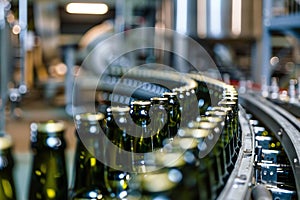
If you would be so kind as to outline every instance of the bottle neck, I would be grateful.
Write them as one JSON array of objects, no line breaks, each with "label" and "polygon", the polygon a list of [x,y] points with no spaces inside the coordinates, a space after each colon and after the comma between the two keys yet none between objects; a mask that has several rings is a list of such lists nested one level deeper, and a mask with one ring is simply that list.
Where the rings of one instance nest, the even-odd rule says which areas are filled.
[{"label": "bottle neck", "polygon": [[150,104],[146,106],[136,105],[132,106],[131,112],[131,116],[133,120],[133,122],[137,125],[141,126],[145,126],[149,124],[150,124],[150,115],[149,117]]},{"label": "bottle neck", "polygon": [[48,150],[64,150],[66,147],[66,142],[63,135],[64,133],[64,131],[57,132],[55,133],[50,133],[40,132],[36,131],[38,132],[31,132],[31,145],[32,149],[41,150],[39,149]]},{"label": "bottle neck", "polygon": [[2,162],[0,162],[0,171],[5,170],[3,169],[7,169],[12,170],[12,169],[14,165],[14,161],[12,156],[11,147],[7,147],[9,148],[1,149],[0,150],[0,160],[2,160]]}]

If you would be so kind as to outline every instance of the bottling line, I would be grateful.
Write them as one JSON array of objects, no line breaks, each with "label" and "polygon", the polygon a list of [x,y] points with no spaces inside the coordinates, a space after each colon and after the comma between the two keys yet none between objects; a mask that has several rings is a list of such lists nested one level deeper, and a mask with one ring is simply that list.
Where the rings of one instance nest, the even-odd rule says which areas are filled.
[{"label": "bottling line", "polygon": [[[77,1],[62,0],[58,1],[38,0],[0,0],[0,93],[0,199],[165,199],[275,199],[300,199],[300,42],[300,2],[296,0],[266,0],[260,1],[222,0],[169,0],[141,1],[137,0],[91,1],[92,6],[85,10],[85,5]],[[77,2],[81,8],[74,12]]]}]

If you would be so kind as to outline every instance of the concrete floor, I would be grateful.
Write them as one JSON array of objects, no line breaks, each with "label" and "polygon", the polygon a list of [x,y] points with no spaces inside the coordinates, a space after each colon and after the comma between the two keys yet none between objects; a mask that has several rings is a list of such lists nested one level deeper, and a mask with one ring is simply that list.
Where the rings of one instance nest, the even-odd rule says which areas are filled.
[{"label": "concrete floor", "polygon": [[20,104],[20,109],[15,110],[18,116],[19,117],[12,117],[9,104],[8,107],[6,117],[6,125],[5,129],[7,133],[11,135],[13,140],[14,145],[13,150],[15,160],[14,173],[15,183],[17,191],[18,200],[27,200],[27,193],[30,174],[31,168],[31,160],[32,156],[30,148],[30,123],[35,122],[53,119],[58,120],[62,120],[65,122],[66,126],[65,138],[67,142],[66,157],[67,163],[68,177],[71,182],[72,173],[72,169],[74,150],[76,145],[75,144],[76,139],[74,135],[75,126],[72,117],[67,115],[61,102],[64,102],[60,100],[49,103],[37,92],[32,91],[25,95],[22,100]]}]

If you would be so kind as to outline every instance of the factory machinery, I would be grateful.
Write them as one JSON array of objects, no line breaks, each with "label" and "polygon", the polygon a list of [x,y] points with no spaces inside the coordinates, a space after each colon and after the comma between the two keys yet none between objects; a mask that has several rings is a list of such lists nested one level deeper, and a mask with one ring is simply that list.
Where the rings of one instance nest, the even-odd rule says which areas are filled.
[{"label": "factory machinery", "polygon": [[[215,159],[210,170],[215,170],[214,179],[210,178],[210,189],[202,191],[205,187],[199,187],[199,193],[208,193],[202,198],[221,199],[258,199],[263,196],[267,199],[300,199],[300,145],[300,131],[299,120],[291,113],[278,104],[274,103],[274,99],[269,99],[261,95],[260,91],[252,91],[238,93],[236,88],[221,81],[200,73],[180,73],[173,71],[159,70],[151,64],[143,70],[123,67],[111,67],[102,75],[97,87],[96,109],[104,114],[109,106],[125,106],[137,100],[149,100],[154,97],[160,97],[169,92],[173,92],[178,99],[181,113],[180,127],[174,138],[191,138],[200,139],[196,132],[189,135],[189,130],[210,130],[210,135],[202,136],[207,145],[205,149],[197,149],[197,156],[201,154],[200,163],[207,157]],[[165,190],[158,192],[156,187],[155,192],[150,190],[145,193],[153,198],[157,195],[164,194]],[[80,88],[85,81],[77,80]],[[189,147],[183,147],[184,151],[190,152]],[[185,171],[183,175],[183,180],[188,176]],[[205,126],[204,123],[211,123],[210,127]],[[172,188],[167,195],[172,195]],[[298,105],[296,100],[293,105]],[[146,177],[143,181],[147,183]]]},{"label": "factory machinery", "polygon": [[[139,99],[145,100],[162,95],[167,92],[177,92],[180,102],[182,115],[186,108],[189,113],[187,118],[189,123],[185,123],[182,117],[182,124],[176,136],[180,137],[186,128],[193,129],[206,129],[195,124],[208,121],[207,117],[216,115],[221,118],[222,122],[216,125],[221,131],[212,131],[215,138],[207,142],[208,146],[205,155],[222,141],[225,153],[230,155],[225,155],[225,171],[221,170],[222,184],[216,180],[209,197],[213,199],[258,199],[262,197],[269,199],[299,199],[300,179],[300,164],[299,160],[300,156],[299,141],[300,136],[299,119],[291,113],[270,99],[262,96],[260,91],[252,90],[238,94],[234,86],[229,85],[219,80],[214,79],[200,73],[187,73],[183,74],[169,71],[147,70],[128,70],[131,68],[123,68],[115,67],[99,80],[98,95],[103,96],[98,104],[98,109],[104,112],[109,105],[128,105],[132,102]],[[194,116],[192,111],[193,99],[199,109]],[[222,118],[222,112],[214,115],[212,111],[220,111],[225,111],[226,117]],[[223,136],[229,133],[232,128],[228,140],[224,140]],[[119,90],[114,90],[115,87],[127,89]],[[222,148],[217,150],[222,151]]]},{"label": "factory machinery", "polygon": [[[146,185],[152,183],[151,172],[146,176],[138,180],[142,182],[143,187],[136,187],[133,183],[124,198],[146,197],[143,199],[183,199],[191,187],[198,189],[190,193],[193,198],[212,199],[261,199],[300,199],[300,139],[299,106],[299,102],[297,98],[292,102],[285,102],[270,97],[267,89],[267,94],[257,90],[241,90],[220,80],[198,72],[192,73],[188,72],[184,73],[162,69],[154,64],[146,64],[144,69],[115,66],[110,66],[97,81],[97,86],[91,89],[96,91],[91,102],[86,102],[82,95],[86,88],[86,77],[79,77],[76,81],[74,93],[74,115],[83,112],[101,112],[105,114],[110,106],[129,106],[133,102],[141,100],[146,101],[152,98],[161,97],[173,93],[178,101],[181,116],[175,135],[169,136],[169,143],[176,147],[176,141],[182,139],[196,139],[206,146],[180,146],[183,156],[190,152],[200,162],[196,164],[191,164],[186,161],[186,165],[178,167],[165,165],[165,169],[177,169],[182,172],[181,180],[164,178],[165,183],[172,183],[170,187],[152,188]],[[1,135],[5,130],[5,104],[7,97],[7,83],[9,64],[9,53],[2,47],[9,47],[7,40],[8,31],[0,15],[1,45],[1,101]],[[199,178],[195,187],[189,181],[193,175]],[[17,93],[26,93],[22,81]],[[83,102],[76,102],[79,98]],[[87,107],[81,106],[87,103]],[[159,148],[165,149],[165,145]],[[89,82],[94,80],[88,78]],[[206,174],[207,178],[201,175]],[[0,11],[5,10],[0,7]]]}]

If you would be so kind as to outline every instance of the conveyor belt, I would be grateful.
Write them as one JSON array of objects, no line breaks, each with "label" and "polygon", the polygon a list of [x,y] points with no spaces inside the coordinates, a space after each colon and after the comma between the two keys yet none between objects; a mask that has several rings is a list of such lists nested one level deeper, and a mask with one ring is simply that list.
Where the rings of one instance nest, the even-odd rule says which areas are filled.
[{"label": "conveyor belt", "polygon": [[[299,123],[298,119],[281,108],[262,97],[258,95],[252,94],[241,94],[240,97],[240,102],[243,107],[247,110],[251,110],[253,115],[260,121],[264,123],[267,127],[269,129],[274,132],[276,137],[281,143],[285,150],[291,165],[293,171],[297,192],[300,191],[300,145],[300,134]],[[300,199],[300,193],[298,192],[298,199]]]},{"label": "conveyor belt", "polygon": [[[295,181],[298,198],[300,199],[300,168],[300,125],[298,119],[282,108],[265,99],[258,95],[252,94],[239,94],[239,131],[242,136],[242,145],[233,169],[223,189],[217,199],[250,199],[251,190],[253,185],[254,161],[255,156],[254,133],[248,118],[247,117],[247,111],[251,111],[256,119],[264,123],[268,129],[275,133],[276,138],[281,142],[291,164]],[[161,96],[163,92],[177,88],[181,88],[184,90],[195,90],[197,98],[205,98],[210,101],[211,106],[217,105],[224,97],[224,92],[233,87],[220,81],[198,74],[181,74],[173,72],[165,72],[153,70],[135,70],[131,72],[123,68],[121,74],[111,73],[106,75],[106,77],[96,84],[96,88],[101,91],[107,94],[108,101],[128,104],[129,99],[148,99],[154,96]],[[207,88],[201,91],[199,88]],[[119,89],[115,89],[116,84]],[[125,77],[122,73],[127,74]]]}]

